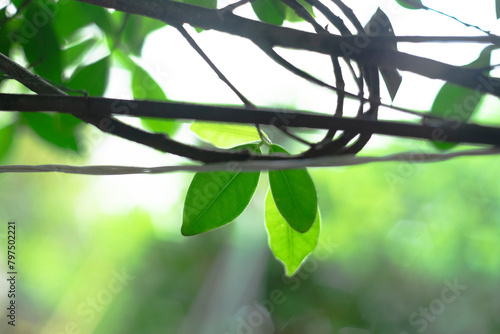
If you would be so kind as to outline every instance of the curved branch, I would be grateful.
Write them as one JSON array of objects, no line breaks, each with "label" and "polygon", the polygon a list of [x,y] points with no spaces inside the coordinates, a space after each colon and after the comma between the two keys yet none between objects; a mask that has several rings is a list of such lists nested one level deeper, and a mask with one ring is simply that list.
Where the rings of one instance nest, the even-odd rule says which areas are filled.
[{"label": "curved branch", "polygon": [[[367,64],[393,70],[394,68],[411,72],[431,78],[439,79],[500,97],[500,79],[484,75],[481,69],[464,68],[393,50],[379,49],[380,38],[370,36],[368,45],[363,48],[360,42],[360,36],[349,36],[345,37],[329,34],[316,34],[279,26],[267,24],[238,16],[229,11],[221,13],[218,9],[211,9],[168,0],[76,0],[78,1],[149,17],[160,20],[168,24],[175,26],[185,23],[205,29],[212,29],[249,39],[258,45],[263,43],[268,45],[312,51],[339,57],[346,57]],[[479,41],[488,41],[492,43],[500,43],[500,37],[494,36],[483,36],[483,38],[474,37]]]},{"label": "curved branch", "polygon": [[[193,160],[205,162],[214,162],[234,160],[246,160],[250,158],[250,153],[246,151],[237,152],[233,151],[211,150],[203,149],[177,142],[163,135],[149,133],[121,122],[112,116],[111,112],[104,113],[88,112],[87,107],[90,97],[70,97],[63,91],[53,86],[42,78],[30,72],[1,53],[0,54],[0,71],[2,71],[10,77],[18,81],[36,93],[41,94],[50,94],[43,97],[34,95],[26,95],[2,94],[2,100],[0,103],[4,105],[3,110],[8,110],[7,105],[13,102],[18,104],[17,108],[9,110],[37,111],[59,111],[71,114],[85,122],[94,125],[102,131],[111,134],[157,149],[164,152],[186,157]],[[63,110],[39,109],[36,105],[30,104],[37,100],[37,97],[50,103],[50,99]],[[79,99],[79,109],[74,109],[64,101],[65,97],[67,99]]]}]

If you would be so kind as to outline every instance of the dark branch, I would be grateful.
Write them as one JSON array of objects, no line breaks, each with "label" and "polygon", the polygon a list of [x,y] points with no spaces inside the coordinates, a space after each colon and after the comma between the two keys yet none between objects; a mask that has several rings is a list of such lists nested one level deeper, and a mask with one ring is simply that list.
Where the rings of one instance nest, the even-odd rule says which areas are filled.
[{"label": "dark branch", "polygon": [[[76,0],[78,1],[154,18],[174,26],[185,23],[205,29],[212,29],[250,39],[258,45],[275,46],[312,51],[339,57],[346,57],[353,60],[391,70],[395,68],[411,72],[431,78],[439,79],[500,97],[500,80],[483,75],[482,70],[458,67],[394,50],[383,50],[378,47],[380,43],[377,37],[369,37],[370,43],[365,47],[360,47],[359,36],[349,36],[345,37],[329,34],[316,34],[263,23],[238,16],[229,11],[224,12],[222,16],[219,10],[206,8],[168,0]],[[492,36],[484,36],[480,41],[488,40],[496,43],[500,42],[500,37]],[[484,86],[485,81],[489,83],[488,87]],[[342,2],[334,0],[337,5]]]},{"label": "dark branch", "polygon": [[[94,112],[88,112],[87,102],[90,98],[89,97],[79,98],[79,109],[72,109],[71,105],[65,103],[63,99],[73,99],[76,97],[70,97],[63,91],[53,86],[42,78],[30,72],[1,53],[0,54],[0,69],[11,78],[18,81],[36,93],[41,94],[49,94],[42,97],[34,95],[19,95],[3,94],[6,105],[15,100],[19,104],[17,108],[11,110],[36,111],[58,111],[71,114],[85,122],[94,125],[102,131],[108,133],[157,149],[161,151],[178,155],[197,161],[208,162],[217,162],[235,160],[247,160],[250,156],[248,152],[244,151],[240,152],[203,149],[180,143],[165,136],[160,134],[152,134],[123,123],[113,117],[111,112],[98,113]],[[39,98],[47,100],[52,100],[62,110],[47,108],[49,109],[41,109],[29,103]],[[110,106],[107,110],[116,110],[116,106]],[[10,110],[5,106],[4,110]]]},{"label": "dark branch", "polygon": [[[196,120],[248,124],[255,124],[320,129],[332,129],[356,132],[362,134],[379,134],[400,137],[446,141],[462,143],[484,144],[500,146],[500,128],[460,123],[456,121],[444,121],[438,125],[423,125],[392,121],[377,121],[364,119],[340,118],[302,111],[296,111],[292,112],[274,109],[262,109],[250,110],[238,107],[219,106],[169,102],[137,101],[91,97],[9,94],[0,94],[0,110],[11,111],[50,111],[68,113],[83,117],[90,116],[107,117],[114,115],[170,119]],[[219,156],[217,161],[246,160],[243,155],[238,156],[237,152],[224,152],[225,156]],[[256,159],[268,159],[257,155]],[[150,134],[157,139],[159,135]]]}]

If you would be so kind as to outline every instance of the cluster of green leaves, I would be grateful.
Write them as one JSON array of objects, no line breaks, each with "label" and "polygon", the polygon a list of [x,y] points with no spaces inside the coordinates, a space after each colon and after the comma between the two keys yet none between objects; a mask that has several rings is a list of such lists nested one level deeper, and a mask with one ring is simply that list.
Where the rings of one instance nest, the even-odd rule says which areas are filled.
[{"label": "cluster of green leaves", "polygon": [[[100,97],[104,94],[112,66],[121,66],[131,73],[131,90],[135,99],[167,100],[167,96],[158,83],[138,59],[146,36],[153,31],[164,26],[163,22],[69,0],[10,0],[0,10],[0,52],[25,62],[37,74],[58,86],[66,88],[70,94],[87,94]],[[265,203],[266,213],[265,218],[271,249],[284,264],[288,275],[292,275],[316,246],[319,234],[320,218],[315,187],[307,169],[274,171],[268,172],[270,189]],[[241,172],[235,163],[225,171],[195,174],[187,193],[182,224],[182,235],[193,235],[209,231],[232,222],[245,210],[255,193],[260,180],[260,172]],[[82,122],[70,115],[42,113],[22,113],[10,122],[0,123],[0,160],[8,153],[18,129],[27,127],[43,140],[59,148],[77,152],[82,152],[82,142],[77,134]],[[200,123],[195,122],[190,129],[200,137],[218,148],[248,149],[260,154],[262,147],[275,154],[288,154],[285,149],[273,143],[255,128],[251,126]],[[467,122],[478,108],[480,97],[475,91],[446,83],[439,92],[431,109],[431,114]],[[286,21],[293,22],[302,20],[292,9],[279,0],[255,0],[251,5],[258,18],[265,23],[281,25]],[[179,122],[163,120],[141,119],[142,124],[147,130],[173,135],[179,127]],[[383,76],[393,99],[402,81],[397,71],[384,71]],[[493,47],[486,47],[475,62],[465,66],[488,68]],[[427,9],[420,0],[395,0],[408,9]],[[216,9],[217,0],[182,0],[187,3]],[[371,21],[389,20],[382,11],[378,11]],[[304,0],[297,1],[314,17],[312,7]],[[453,148],[453,143],[435,142],[439,149]],[[382,33],[394,35],[392,27],[388,25]],[[500,16],[500,0],[496,0],[497,16]],[[6,77],[1,77],[0,82],[5,82]]]},{"label": "cluster of green leaves", "polygon": [[[436,116],[442,117],[457,122],[468,122],[473,115],[479,110],[481,100],[485,94],[481,91],[463,87],[447,82],[440,89],[435,98],[431,107],[430,114]],[[462,66],[466,68],[484,68],[484,74],[488,74],[491,68],[491,52],[498,47],[490,45],[484,48],[477,58],[469,64]],[[398,4],[408,9],[430,9],[422,4],[421,0],[396,0]],[[441,150],[447,150],[456,147],[457,143],[447,142],[445,138],[431,141],[435,147]],[[495,0],[497,20],[500,17],[500,0]]]},{"label": "cluster of green leaves", "polygon": [[[287,275],[293,275],[307,256],[315,249],[319,237],[320,217],[316,190],[312,179],[307,169],[268,171],[270,189],[265,204],[265,220],[271,248],[276,257],[283,262]],[[187,192],[183,212],[182,234],[188,236],[199,234],[221,227],[233,221],[246,209],[256,191],[260,177],[260,172],[241,172],[237,162],[228,164],[225,171],[196,173]],[[255,127],[248,125],[230,125],[194,122],[190,129],[204,140],[220,148],[248,149],[260,153],[262,146],[268,147],[270,153],[289,155],[286,150],[280,146],[271,143],[265,134],[261,136]]]},{"label": "cluster of green leaves", "polygon": [[[21,0],[13,0],[0,10],[0,20],[4,21],[0,34],[0,52],[21,62],[26,62],[35,73],[71,94],[87,94],[93,96],[103,96],[107,85],[112,65],[118,64],[128,70],[132,76],[131,88],[135,98],[165,100],[166,96],[160,87],[147,71],[138,64],[135,57],[140,55],[145,38],[149,33],[166,25],[160,21],[116,11],[111,12],[104,8],[74,1],[61,0],[56,3],[50,0],[37,0],[29,2]],[[41,139],[56,147],[75,152],[83,152],[82,140],[78,134],[82,122],[71,115],[42,113],[21,113],[9,122],[0,123],[0,159],[4,158],[10,150],[17,129],[28,127]],[[166,121],[142,120],[145,129],[172,134],[178,127],[174,122]],[[2,76],[1,81],[7,83],[6,78]]]},{"label": "cluster of green leaves", "polygon": [[[107,56],[85,62],[81,55],[97,48],[103,44],[97,34],[84,38],[80,31],[89,24],[87,17],[93,17],[95,24],[99,30],[109,31],[111,27],[105,10],[94,6],[86,6],[77,2],[60,1],[58,5],[51,1],[31,1],[25,8],[24,1],[13,1],[1,10],[0,19],[5,22],[0,31],[0,52],[8,56],[24,55],[25,60],[35,73],[55,84],[62,84],[73,90],[84,90],[93,95],[103,95],[109,68],[109,62]],[[57,147],[79,152],[82,147],[76,135],[76,131],[81,122],[70,115],[38,113],[24,113],[3,128],[12,129],[9,133],[12,137],[16,135],[16,130],[22,127],[28,127],[42,139]],[[13,140],[6,140],[1,142],[3,152],[7,152]],[[63,74],[66,69],[72,69],[71,77],[63,78]]]},{"label": "cluster of green leaves", "polygon": [[[87,94],[93,96],[100,96],[104,94],[112,66],[117,64],[131,72],[132,77],[131,87],[134,98],[153,100],[167,100],[167,96],[149,72],[137,62],[146,36],[153,31],[166,25],[162,22],[145,17],[127,14],[117,11],[111,12],[104,8],[70,0],[61,0],[56,3],[54,0],[13,0],[3,3],[0,13],[0,19],[3,23],[0,33],[0,52],[8,56],[21,55],[35,73],[57,86],[67,88],[70,94]],[[0,143],[0,160],[4,159],[10,150],[17,128],[28,127],[41,139],[55,147],[76,152],[83,152],[82,141],[77,134],[83,122],[69,115],[41,113],[24,113],[12,121],[0,123],[0,136],[4,139]],[[278,0],[259,0],[252,3],[257,16],[265,22],[276,24],[282,24],[284,20],[295,22],[301,20],[291,9]],[[148,130],[173,135],[180,125],[173,121],[142,119],[142,125]],[[211,8],[217,8],[217,0],[182,0],[186,3]],[[312,7],[301,0],[302,5],[312,13]],[[0,83],[7,78],[1,77]]]}]

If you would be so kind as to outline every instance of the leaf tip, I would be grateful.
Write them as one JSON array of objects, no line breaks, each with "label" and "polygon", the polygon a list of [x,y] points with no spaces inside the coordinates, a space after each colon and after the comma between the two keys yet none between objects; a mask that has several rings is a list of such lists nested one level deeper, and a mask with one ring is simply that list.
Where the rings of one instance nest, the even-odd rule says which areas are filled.
[{"label": "leaf tip", "polygon": [[181,228],[181,235],[186,236],[192,236],[198,234],[199,232],[198,233],[189,227],[189,225],[185,224],[183,224]]}]

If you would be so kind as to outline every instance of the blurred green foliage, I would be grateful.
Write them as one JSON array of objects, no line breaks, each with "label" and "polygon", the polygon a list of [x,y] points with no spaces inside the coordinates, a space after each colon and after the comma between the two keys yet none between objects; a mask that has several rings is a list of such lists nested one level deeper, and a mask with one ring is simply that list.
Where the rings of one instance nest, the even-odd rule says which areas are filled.
[{"label": "blurred green foliage", "polygon": [[[17,217],[20,302],[19,333],[64,333],[66,325],[76,323],[83,333],[236,333],[243,323],[257,323],[269,315],[257,305],[268,307],[276,333],[349,333],[346,327],[366,330],[370,333],[400,332],[417,333],[422,326],[419,310],[425,308],[434,321],[427,321],[428,332],[457,333],[461,331],[491,333],[500,329],[497,321],[500,271],[500,209],[496,203],[500,195],[500,182],[496,176],[500,161],[497,157],[460,158],[437,164],[413,164],[403,161],[345,168],[311,170],[318,188],[322,219],[322,230],[317,249],[295,276],[286,279],[281,265],[271,255],[264,232],[263,217],[256,208],[264,206],[265,188],[258,191],[249,209],[230,226],[191,238],[181,237],[179,219],[182,213],[182,195],[161,213],[149,213],[139,205],[121,213],[106,213],[110,200],[98,192],[85,190],[98,182],[94,177],[51,174],[0,175],[0,186],[5,190],[0,196],[3,217]],[[12,162],[29,155],[32,162],[63,159],[63,154],[42,145],[33,137],[17,145]],[[462,287],[453,302],[444,302],[445,310],[440,312],[442,293],[455,280]],[[185,193],[185,189],[159,189],[159,197]],[[113,191],[114,201],[126,201],[129,193]],[[123,272],[132,278],[119,285],[114,278]],[[388,182],[396,175],[401,177],[397,183]],[[130,182],[129,176],[122,176],[122,183]],[[445,292],[445,297],[453,298],[452,292]]]},{"label": "blurred green foliage", "polygon": [[[499,333],[500,225],[500,182],[496,176],[500,163],[497,157],[474,157],[433,164],[417,164],[405,161],[344,168],[311,170],[317,188],[322,220],[321,233],[316,250],[293,277],[285,278],[282,266],[272,256],[265,233],[263,206],[268,184],[262,184],[245,212],[232,225],[198,236],[185,238],[180,235],[182,210],[187,183],[159,188],[157,200],[174,199],[160,212],[148,212],[145,201],[118,213],[111,210],[116,203],[127,202],[136,190],[104,192],[95,185],[107,178],[54,174],[0,174],[0,205],[2,221],[15,220],[17,225],[19,270],[18,297],[20,309],[16,333],[206,333],[316,333],[362,334],[371,333]],[[146,35],[164,25],[158,22],[72,1],[35,0],[18,15],[6,17],[5,7],[1,13],[6,20],[0,31],[0,52],[10,56],[17,54],[37,74],[57,85],[68,87],[70,94],[103,95],[114,59],[131,73],[134,98],[168,99],[151,74],[137,62]],[[86,130],[79,121],[68,115],[33,114],[25,113],[0,124],[0,159],[3,164],[86,163],[87,156],[73,154],[84,152]],[[265,0],[252,3],[260,20],[276,24],[297,18],[272,1],[276,11],[264,11]],[[384,154],[403,149],[433,150],[428,145],[407,145],[389,144],[377,153]],[[145,123],[145,128],[174,135],[179,125]],[[122,186],[131,183],[132,176],[115,177]],[[2,321],[0,330],[5,333],[9,325]],[[12,1],[18,9],[24,1]],[[141,84],[150,89],[139,92]],[[216,7],[211,0],[204,5]]]}]

